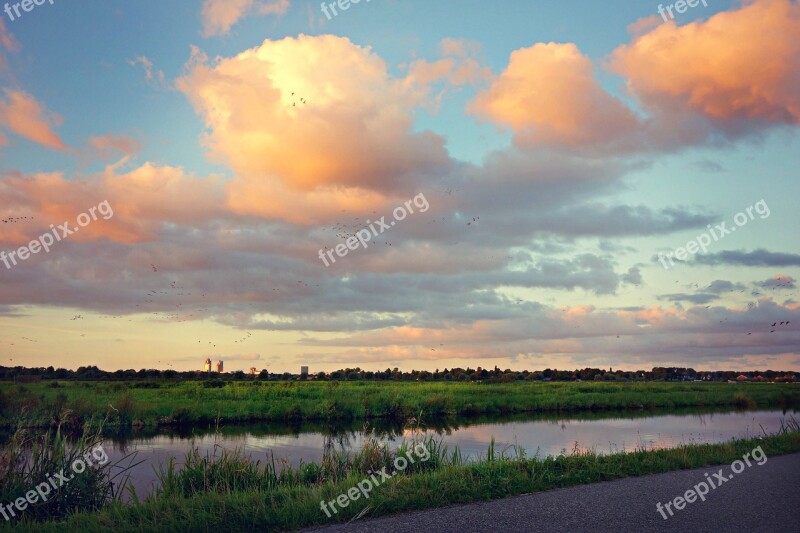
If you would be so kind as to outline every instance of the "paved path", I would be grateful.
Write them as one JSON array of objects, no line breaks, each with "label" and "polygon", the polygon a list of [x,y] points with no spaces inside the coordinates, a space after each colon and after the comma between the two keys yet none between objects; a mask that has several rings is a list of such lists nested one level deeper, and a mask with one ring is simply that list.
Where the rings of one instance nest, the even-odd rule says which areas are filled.
[{"label": "paved path", "polygon": [[800,453],[770,458],[761,466],[745,467],[743,471],[709,492],[705,502],[698,500],[681,510],[673,510],[675,515],[665,520],[656,509],[656,502],[667,503],[706,479],[704,472],[713,480],[721,467],[725,478],[731,475],[731,466],[727,465],[638,477],[556,490],[486,502],[413,512],[382,518],[323,528],[319,531],[374,532],[528,532],[543,531],[552,532],[642,531],[763,532],[800,533]]}]

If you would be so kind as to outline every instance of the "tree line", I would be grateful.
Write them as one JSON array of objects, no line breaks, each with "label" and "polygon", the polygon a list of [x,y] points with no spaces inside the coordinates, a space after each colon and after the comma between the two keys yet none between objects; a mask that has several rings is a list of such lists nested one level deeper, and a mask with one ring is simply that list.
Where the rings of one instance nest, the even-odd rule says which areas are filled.
[{"label": "tree line", "polygon": [[270,373],[266,369],[252,376],[239,371],[225,373],[150,369],[105,371],[95,366],[83,366],[75,370],[50,367],[29,368],[20,366],[12,367],[0,366],[0,380],[9,381],[67,380],[98,380],[105,381],[126,380],[234,380],[238,381],[255,380],[381,381],[459,381],[501,383],[517,381],[720,381],[735,380],[743,375],[750,380],[779,381],[797,381],[799,377],[790,371],[697,371],[691,368],[673,367],[655,367],[648,371],[642,370],[632,371],[592,368],[569,370],[550,369],[531,371],[502,370],[496,366],[492,369],[481,368],[455,368],[431,371],[420,370],[402,371],[397,368],[380,371],[363,370],[359,368],[346,368],[330,372],[319,372],[308,376],[289,373]]}]

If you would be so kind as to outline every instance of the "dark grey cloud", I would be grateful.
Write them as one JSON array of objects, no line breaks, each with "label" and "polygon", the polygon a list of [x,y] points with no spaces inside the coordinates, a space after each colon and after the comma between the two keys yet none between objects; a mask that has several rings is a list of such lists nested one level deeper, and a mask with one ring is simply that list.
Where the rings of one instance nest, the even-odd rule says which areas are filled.
[{"label": "dark grey cloud", "polygon": [[741,291],[747,289],[744,285],[739,283],[735,283],[725,280],[715,280],[707,287],[703,289],[705,291],[709,293],[717,294],[721,294],[727,292],[731,292],[737,290]]},{"label": "dark grey cloud", "polygon": [[569,207],[569,214],[562,210],[551,213],[542,213],[535,222],[537,230],[564,235],[600,237],[619,236],[646,236],[667,234],[688,229],[704,227],[718,218],[714,216],[675,208],[662,209],[657,211],[645,206],[629,206],[625,205],[609,206],[598,204],[584,204]]},{"label": "dark grey cloud", "polygon": [[676,293],[674,294],[669,294],[661,295],[657,297],[659,300],[663,300],[675,302],[686,301],[699,305],[703,305],[713,301],[719,299],[719,294],[700,293],[696,294],[680,293]]},{"label": "dark grey cloud", "polygon": [[628,272],[620,276],[621,281],[634,285],[638,285],[642,283],[643,279],[641,273],[641,269],[638,267],[631,267]]},{"label": "dark grey cloud", "polygon": [[725,251],[717,253],[697,255],[694,261],[689,264],[696,265],[716,265],[749,266],[756,267],[760,266],[775,267],[800,266],[800,254],[785,253],[777,252],[771,252],[764,249],[757,249],[751,252],[747,252],[743,250]]},{"label": "dark grey cloud", "polygon": [[718,163],[707,159],[702,159],[692,163],[692,167],[705,172],[712,173],[720,173],[725,171],[724,167]]},{"label": "dark grey cloud", "polygon": [[795,280],[792,276],[784,275],[776,275],[776,276],[760,282],[756,282],[755,285],[762,288],[766,288],[783,290],[784,289],[788,290],[796,288]]}]

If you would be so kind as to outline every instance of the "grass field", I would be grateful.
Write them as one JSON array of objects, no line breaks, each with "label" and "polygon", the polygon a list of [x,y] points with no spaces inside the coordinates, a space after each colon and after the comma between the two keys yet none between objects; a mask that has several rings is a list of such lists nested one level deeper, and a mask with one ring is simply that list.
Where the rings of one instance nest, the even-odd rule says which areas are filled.
[{"label": "grass field", "polygon": [[0,383],[0,426],[8,428],[56,425],[80,427],[88,420],[108,418],[106,425],[112,427],[207,424],[219,419],[227,424],[263,421],[344,421],[384,418],[401,420],[424,413],[425,418],[543,412],[700,407],[787,407],[800,405],[800,386],[792,384],[752,383],[747,384],[638,382],[624,383],[563,382],[552,383],[520,382],[505,384],[466,383],[321,382],[151,382],[46,382],[31,384]]}]

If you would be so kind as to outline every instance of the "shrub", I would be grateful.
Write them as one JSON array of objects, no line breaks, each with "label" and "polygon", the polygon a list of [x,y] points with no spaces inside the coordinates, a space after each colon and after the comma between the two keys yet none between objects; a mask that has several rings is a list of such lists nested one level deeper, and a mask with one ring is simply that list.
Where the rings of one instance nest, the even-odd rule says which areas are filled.
[{"label": "shrub", "polygon": [[733,401],[734,405],[740,408],[750,408],[756,405],[754,401],[749,397],[745,394],[741,392],[734,393]]}]

